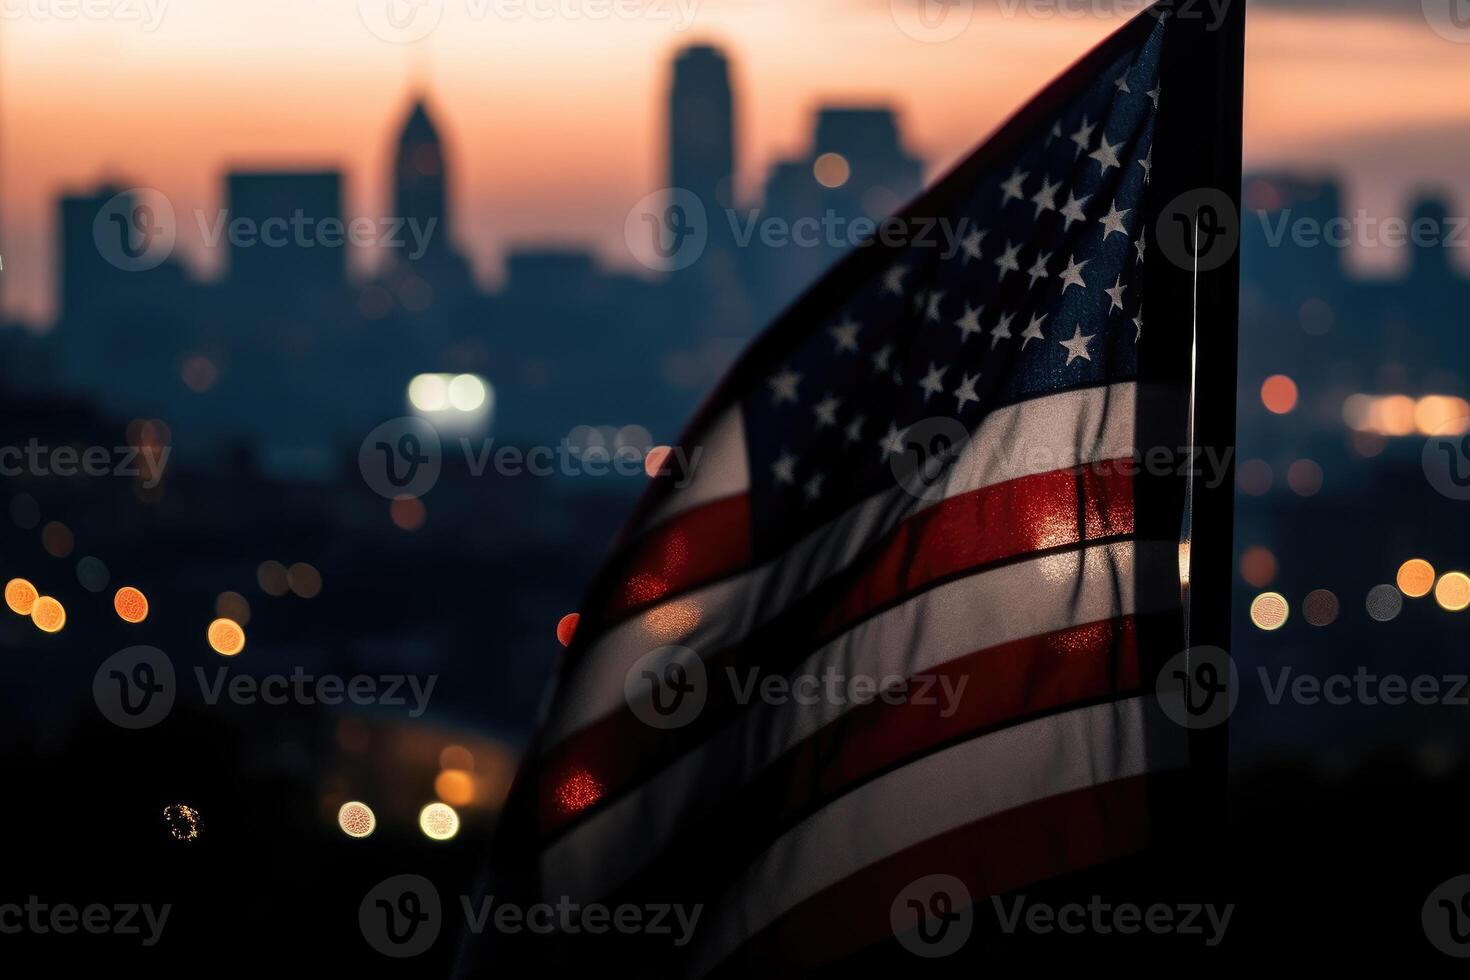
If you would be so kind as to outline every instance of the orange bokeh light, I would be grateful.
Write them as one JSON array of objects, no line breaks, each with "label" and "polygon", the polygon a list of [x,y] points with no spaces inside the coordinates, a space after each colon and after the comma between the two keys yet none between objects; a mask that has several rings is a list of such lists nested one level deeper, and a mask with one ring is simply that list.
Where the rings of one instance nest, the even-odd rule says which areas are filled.
[{"label": "orange bokeh light", "polygon": [[145,595],[138,589],[130,586],[126,586],[117,590],[114,597],[114,608],[118,616],[126,622],[134,624],[141,623],[147,618],[149,611],[149,603]]},{"label": "orange bokeh light", "polygon": [[390,505],[390,518],[396,527],[405,531],[414,531],[419,529],[425,522],[427,515],[425,505],[416,497],[401,497],[392,501]]},{"label": "orange bokeh light", "polygon": [[1429,562],[1415,558],[1405,562],[1400,566],[1395,580],[1401,592],[1412,598],[1418,598],[1428,595],[1435,585],[1435,570]]},{"label": "orange bokeh light", "polygon": [[30,615],[35,625],[45,633],[57,633],[64,627],[66,620],[66,611],[60,602],[51,596],[39,596],[34,602]]},{"label": "orange bokeh light", "polygon": [[1240,565],[1241,576],[1248,583],[1257,588],[1264,588],[1274,580],[1277,573],[1277,562],[1273,553],[1267,547],[1255,546],[1245,550],[1242,555]]},{"label": "orange bokeh light", "polygon": [[34,585],[27,580],[20,578],[9,580],[5,588],[5,602],[10,610],[19,615],[29,616],[39,595]]},{"label": "orange bokeh light", "polygon": [[557,638],[563,647],[569,646],[573,639],[580,620],[580,613],[573,612],[565,615],[558,622],[556,629]]},{"label": "orange bokeh light", "polygon": [[219,618],[210,623],[207,632],[208,641],[211,648],[222,656],[236,656],[245,648],[245,634],[243,628],[236,622],[227,618]]},{"label": "orange bokeh light", "polygon": [[1262,385],[1260,394],[1263,405],[1272,413],[1285,415],[1296,407],[1298,399],[1298,390],[1294,381],[1288,376],[1279,374],[1268,377]]}]

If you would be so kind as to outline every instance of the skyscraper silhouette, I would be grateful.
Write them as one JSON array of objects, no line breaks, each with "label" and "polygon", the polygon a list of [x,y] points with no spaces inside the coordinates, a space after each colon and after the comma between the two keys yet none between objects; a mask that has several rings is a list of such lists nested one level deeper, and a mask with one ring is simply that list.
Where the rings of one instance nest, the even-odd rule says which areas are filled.
[{"label": "skyscraper silhouette", "polygon": [[424,247],[421,255],[406,247],[393,255],[393,263],[421,275],[438,293],[470,291],[473,283],[467,264],[454,248],[451,235],[450,164],[447,150],[423,96],[416,96],[400,131],[393,155],[393,196],[391,217],[407,222],[422,230]]},{"label": "skyscraper silhouette", "polygon": [[671,187],[687,190],[699,198],[711,221],[711,245],[722,248],[728,241],[728,223],[722,219],[722,211],[733,204],[735,161],[733,98],[727,59],[717,48],[707,45],[695,45],[683,49],[675,59],[670,98],[669,137],[669,183]]}]

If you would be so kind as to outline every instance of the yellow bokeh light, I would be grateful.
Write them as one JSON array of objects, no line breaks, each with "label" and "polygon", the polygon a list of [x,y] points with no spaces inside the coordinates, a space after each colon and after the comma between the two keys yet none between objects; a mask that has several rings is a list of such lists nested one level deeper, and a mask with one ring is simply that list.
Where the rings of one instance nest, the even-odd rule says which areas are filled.
[{"label": "yellow bokeh light", "polygon": [[434,782],[435,794],[444,802],[453,806],[467,806],[475,800],[476,789],[473,777],[468,772],[457,769],[446,769],[437,775]]},{"label": "yellow bokeh light", "polygon": [[1447,611],[1458,612],[1470,607],[1470,577],[1461,572],[1451,571],[1441,576],[1434,590],[1436,602]]},{"label": "yellow bokeh light", "polygon": [[1395,582],[1402,593],[1411,598],[1419,598],[1428,594],[1434,586],[1435,578],[1435,570],[1430,563],[1422,559],[1415,558],[1404,562],[1399,568]]},{"label": "yellow bokeh light", "polygon": [[147,618],[149,611],[149,604],[145,595],[138,589],[130,586],[126,586],[117,590],[114,597],[114,609],[118,616],[126,622],[133,624],[141,623]]},{"label": "yellow bokeh light", "polygon": [[338,823],[341,830],[351,838],[364,838],[372,834],[376,826],[375,814],[369,806],[359,801],[349,801],[341,806],[338,812]]},{"label": "yellow bokeh light", "polygon": [[5,589],[5,601],[9,609],[18,615],[29,616],[39,595],[34,585],[27,580],[20,578],[14,578],[7,583]]},{"label": "yellow bokeh light", "polygon": [[243,651],[246,642],[244,630],[239,624],[229,618],[219,618],[210,623],[207,631],[208,643],[213,650],[223,656],[234,656]]},{"label": "yellow bokeh light", "polygon": [[1252,602],[1250,609],[1251,620],[1257,627],[1265,631],[1274,631],[1283,626],[1289,617],[1289,606],[1286,600],[1281,594],[1274,592],[1266,592],[1257,596]]},{"label": "yellow bokeh light", "polygon": [[426,805],[420,812],[419,821],[420,828],[425,835],[434,840],[449,840],[457,834],[460,826],[460,819],[456,811],[450,806],[440,801]]},{"label": "yellow bokeh light", "polygon": [[30,615],[33,622],[38,628],[47,633],[56,633],[62,630],[66,621],[66,613],[62,604],[54,598],[49,596],[38,596],[33,604]]}]

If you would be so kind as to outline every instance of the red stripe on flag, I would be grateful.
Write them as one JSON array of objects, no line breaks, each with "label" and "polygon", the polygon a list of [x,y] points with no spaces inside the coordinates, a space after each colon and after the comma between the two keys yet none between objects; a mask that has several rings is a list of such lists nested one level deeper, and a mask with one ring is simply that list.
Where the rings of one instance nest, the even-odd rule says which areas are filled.
[{"label": "red stripe on flag", "polygon": [[1074,470],[1059,470],[1006,482],[945,499],[905,521],[889,536],[868,569],[824,622],[824,634],[950,575],[1015,556],[1108,536],[1130,534],[1134,531],[1133,479],[1123,460],[1111,460]]},{"label": "red stripe on flag", "polygon": [[647,533],[618,565],[621,584],[603,609],[599,626],[604,628],[634,612],[748,567],[752,559],[752,532],[749,494],[741,493],[705,504],[678,515]]}]

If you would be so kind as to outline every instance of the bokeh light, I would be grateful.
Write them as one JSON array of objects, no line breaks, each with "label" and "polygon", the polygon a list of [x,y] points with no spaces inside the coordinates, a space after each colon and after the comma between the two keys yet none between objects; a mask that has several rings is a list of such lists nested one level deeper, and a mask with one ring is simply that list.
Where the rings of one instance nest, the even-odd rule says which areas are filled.
[{"label": "bokeh light", "polygon": [[1287,482],[1291,489],[1300,496],[1309,497],[1319,492],[1323,484],[1323,472],[1321,468],[1315,461],[1308,459],[1298,459],[1290,465],[1287,475]]},{"label": "bokeh light", "polygon": [[1286,600],[1281,594],[1274,592],[1265,592],[1255,597],[1250,606],[1250,617],[1255,626],[1265,631],[1273,631],[1283,627],[1289,616],[1289,606]]},{"label": "bokeh light", "polygon": [[89,592],[98,593],[103,591],[107,586],[110,579],[110,573],[105,563],[91,555],[80,558],[77,564],[76,571],[78,582]]},{"label": "bokeh light", "polygon": [[1264,588],[1275,579],[1277,572],[1277,561],[1271,549],[1261,546],[1253,546],[1243,551],[1240,562],[1240,572],[1243,579],[1255,588]]},{"label": "bokeh light", "polygon": [[320,594],[322,587],[322,578],[317,569],[309,563],[299,562],[290,566],[287,574],[290,591],[300,598],[307,599],[313,598]]},{"label": "bokeh light", "polygon": [[573,612],[565,615],[559,621],[556,628],[557,639],[563,647],[569,646],[573,639],[580,620],[580,613]]},{"label": "bokeh light", "polygon": [[568,774],[558,785],[555,791],[555,799],[558,810],[565,814],[578,812],[590,806],[602,797],[604,791],[600,782],[587,770],[577,770]]},{"label": "bokeh light", "polygon": [[439,756],[439,763],[442,770],[456,770],[473,771],[475,767],[475,759],[473,753],[464,746],[456,744],[445,745]]},{"label": "bokeh light", "polygon": [[442,802],[429,803],[422,809],[419,816],[419,825],[422,832],[431,839],[439,841],[449,840],[458,833],[460,822],[459,814],[450,806]]},{"label": "bokeh light", "polygon": [[184,842],[192,842],[199,837],[201,830],[201,816],[197,810],[187,804],[177,803],[165,807],[163,814],[165,825],[172,837],[176,840]]},{"label": "bokeh light", "polygon": [[846,158],[840,154],[832,152],[827,152],[818,156],[813,165],[813,174],[818,183],[827,188],[837,188],[846,184],[851,175],[851,167]]},{"label": "bokeh light", "polygon": [[278,597],[286,595],[289,589],[288,573],[284,565],[278,561],[268,560],[260,564],[257,570],[257,582],[262,591],[271,596]]},{"label": "bokeh light", "polygon": [[1298,390],[1296,384],[1289,376],[1278,374],[1266,379],[1261,388],[1260,395],[1262,403],[1270,412],[1280,415],[1288,414],[1296,407],[1298,400]]},{"label": "bokeh light", "polygon": [[659,445],[650,449],[644,459],[644,471],[651,478],[656,478],[661,474],[671,454],[671,447],[666,445]]},{"label": "bokeh light", "polygon": [[4,594],[7,607],[15,614],[26,616],[30,615],[39,594],[34,585],[28,580],[21,578],[14,578],[7,582]]},{"label": "bokeh light", "polygon": [[249,625],[251,617],[251,608],[244,596],[234,591],[223,591],[216,597],[214,605],[216,616],[222,618],[232,619],[244,627]]},{"label": "bokeh light", "polygon": [[1380,584],[1369,590],[1365,602],[1365,608],[1371,618],[1380,622],[1388,622],[1396,618],[1402,610],[1403,596],[1395,585]]},{"label": "bokeh light", "polygon": [[69,556],[74,548],[74,537],[70,529],[65,524],[58,521],[50,521],[42,528],[42,544],[45,551],[53,557],[62,558]]},{"label": "bokeh light", "polygon": [[1266,461],[1259,459],[1250,459],[1242,462],[1237,470],[1237,484],[1242,492],[1251,496],[1263,496],[1269,491],[1274,481],[1273,469]]},{"label": "bokeh light", "polygon": [[349,801],[340,807],[337,818],[339,827],[347,836],[360,839],[371,835],[376,827],[375,814],[368,805],[359,801]]},{"label": "bokeh light", "polygon": [[426,520],[427,514],[424,504],[416,497],[405,496],[394,499],[390,504],[389,510],[391,522],[401,530],[412,532],[422,527]]},{"label": "bokeh light", "polygon": [[449,382],[442,374],[420,374],[413,378],[408,387],[408,398],[414,408],[424,412],[439,412],[448,407],[449,399]]},{"label": "bokeh light", "polygon": [[1340,603],[1335,594],[1326,588],[1311,591],[1305,598],[1302,605],[1303,617],[1311,626],[1322,627],[1328,626],[1337,619],[1340,611]]},{"label": "bokeh light", "polygon": [[1400,567],[1396,576],[1396,584],[1403,594],[1412,598],[1420,598],[1429,594],[1435,583],[1435,569],[1428,561],[1417,558],[1406,560]]},{"label": "bokeh light", "polygon": [[1470,607],[1470,577],[1459,571],[1450,571],[1441,576],[1434,589],[1435,599],[1438,604],[1447,611],[1458,612]]},{"label": "bokeh light", "polygon": [[141,623],[147,618],[149,611],[149,603],[144,593],[135,587],[125,586],[115,592],[113,604],[115,611],[120,618],[126,622],[133,624]]},{"label": "bokeh light", "polygon": [[482,381],[476,376],[469,374],[461,374],[454,377],[448,384],[448,399],[450,406],[461,412],[471,412],[480,408],[485,402],[486,390]]},{"label": "bokeh light", "polygon": [[436,776],[434,783],[435,794],[442,801],[452,806],[461,807],[468,806],[475,800],[476,790],[474,780],[470,773],[459,769],[445,769]]},{"label": "bokeh light", "polygon": [[218,618],[210,623],[207,630],[208,643],[215,652],[224,656],[235,656],[243,651],[246,641],[244,629],[236,622],[227,618]]},{"label": "bokeh light", "polygon": [[61,602],[51,596],[38,596],[35,601],[30,612],[30,617],[37,628],[47,633],[57,633],[63,629],[66,621],[66,612]]}]

